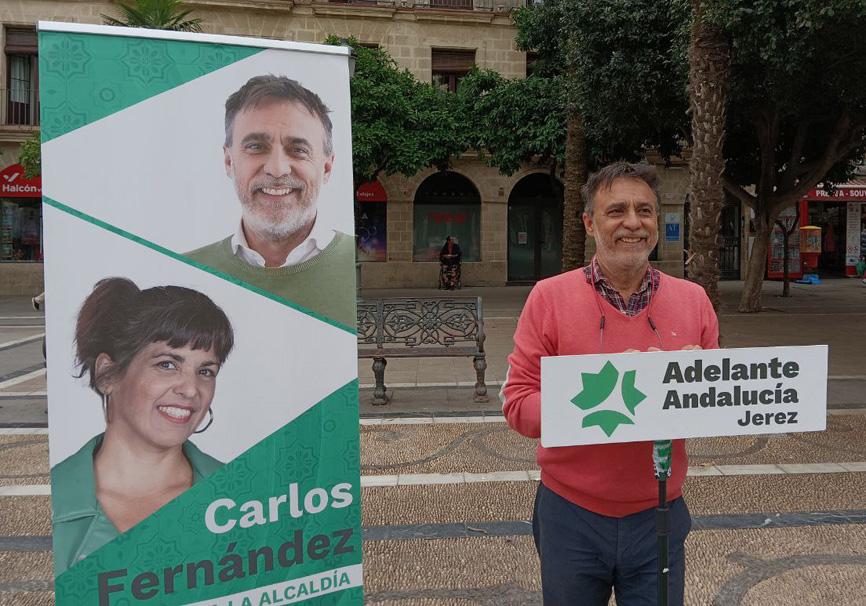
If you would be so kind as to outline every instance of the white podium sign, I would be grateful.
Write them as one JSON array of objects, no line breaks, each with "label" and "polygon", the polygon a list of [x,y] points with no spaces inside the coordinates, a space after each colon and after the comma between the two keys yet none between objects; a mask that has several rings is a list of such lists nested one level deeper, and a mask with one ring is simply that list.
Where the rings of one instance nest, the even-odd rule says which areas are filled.
[{"label": "white podium sign", "polygon": [[541,362],[541,445],[551,447],[685,438],[813,431],[825,430],[826,423],[828,346],[777,347],[544,357]]}]

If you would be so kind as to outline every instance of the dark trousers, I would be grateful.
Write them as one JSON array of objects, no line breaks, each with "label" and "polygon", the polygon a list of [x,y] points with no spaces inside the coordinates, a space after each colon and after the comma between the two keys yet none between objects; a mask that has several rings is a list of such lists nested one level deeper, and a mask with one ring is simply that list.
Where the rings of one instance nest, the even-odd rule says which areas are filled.
[{"label": "dark trousers", "polygon": [[[533,521],[533,534],[540,559],[544,602],[545,606],[606,606],[614,588],[617,606],[656,606],[658,589],[656,515],[654,508],[621,518],[598,515],[569,502],[540,483],[535,502]],[[669,606],[682,606],[684,590],[684,541],[691,527],[691,518],[684,500],[680,497],[669,504],[671,528],[669,543]]]}]

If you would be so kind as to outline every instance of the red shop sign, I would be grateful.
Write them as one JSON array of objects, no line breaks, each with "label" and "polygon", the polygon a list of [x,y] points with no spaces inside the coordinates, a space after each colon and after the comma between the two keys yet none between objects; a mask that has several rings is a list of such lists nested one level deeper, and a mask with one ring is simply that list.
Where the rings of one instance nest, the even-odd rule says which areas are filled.
[{"label": "red shop sign", "polygon": [[387,195],[382,185],[377,181],[361,183],[356,192],[356,200],[359,202],[387,202]]},{"label": "red shop sign", "polygon": [[41,186],[41,177],[36,177],[32,179],[25,178],[23,167],[19,164],[13,164],[0,171],[0,197],[11,198],[25,198],[41,197],[42,193]]},{"label": "red shop sign", "polygon": [[808,200],[852,201],[866,201],[866,186],[839,186],[831,194],[822,189],[812,189],[804,197]]}]

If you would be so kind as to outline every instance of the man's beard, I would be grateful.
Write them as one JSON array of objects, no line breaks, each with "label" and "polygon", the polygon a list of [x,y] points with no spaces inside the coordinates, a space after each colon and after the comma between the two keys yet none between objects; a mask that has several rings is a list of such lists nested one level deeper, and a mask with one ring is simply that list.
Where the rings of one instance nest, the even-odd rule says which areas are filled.
[{"label": "man's beard", "polygon": [[[615,233],[612,237],[609,242],[603,237],[596,238],[596,252],[609,264],[614,264],[622,267],[633,268],[644,266],[648,261],[655,243],[651,241],[649,232],[642,231],[637,233]],[[647,245],[644,250],[636,251],[629,251],[617,250],[616,244],[616,240],[624,236],[627,237],[646,238]]]},{"label": "man's beard", "polygon": [[[319,189],[317,185],[307,186],[299,180],[290,177],[279,179],[259,180],[251,184],[246,196],[241,196],[244,225],[256,233],[267,237],[272,240],[281,240],[311,225],[316,216],[316,205]],[[277,189],[289,187],[297,190],[295,200],[276,205],[257,201],[254,195],[263,188],[272,188]]]}]

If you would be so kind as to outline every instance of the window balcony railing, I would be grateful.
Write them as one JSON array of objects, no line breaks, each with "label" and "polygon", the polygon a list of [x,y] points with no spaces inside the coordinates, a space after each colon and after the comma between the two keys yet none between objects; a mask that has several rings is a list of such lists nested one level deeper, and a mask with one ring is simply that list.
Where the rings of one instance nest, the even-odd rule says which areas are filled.
[{"label": "window balcony railing", "polygon": [[436,9],[495,12],[509,12],[513,9],[526,4],[528,0],[327,0],[331,3],[364,6],[373,6],[403,8]]},{"label": "window balcony railing", "polygon": [[39,111],[38,90],[20,87],[0,88],[0,123],[4,126],[39,126]]},{"label": "window balcony railing", "polygon": [[470,10],[474,9],[473,0],[429,0],[429,8],[438,8],[462,10]]}]

